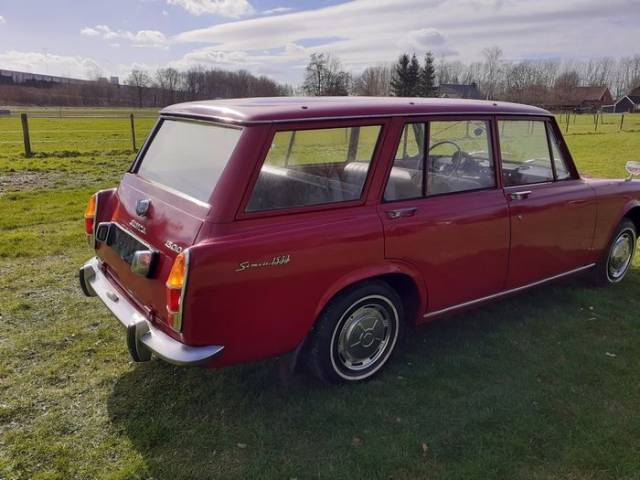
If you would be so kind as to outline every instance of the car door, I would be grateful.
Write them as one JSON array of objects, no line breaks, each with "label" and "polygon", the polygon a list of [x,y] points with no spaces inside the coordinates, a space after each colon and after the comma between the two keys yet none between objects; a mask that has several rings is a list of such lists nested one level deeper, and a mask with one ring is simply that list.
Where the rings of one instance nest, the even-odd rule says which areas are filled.
[{"label": "car door", "polygon": [[452,307],[502,291],[506,279],[509,249],[509,213],[506,199],[497,184],[495,155],[492,146],[492,123],[489,117],[444,117],[427,121],[413,121],[404,124],[393,163],[387,174],[387,181],[379,213],[384,226],[386,258],[410,263],[420,271],[426,284],[428,299],[428,316],[434,315]]},{"label": "car door", "polygon": [[596,215],[596,202],[594,190],[577,175],[566,149],[559,141],[560,136],[549,119],[513,118],[498,118],[499,147],[501,154],[501,169],[505,195],[509,204],[511,220],[511,246],[507,289],[520,287],[586,266],[593,260],[592,244]]}]

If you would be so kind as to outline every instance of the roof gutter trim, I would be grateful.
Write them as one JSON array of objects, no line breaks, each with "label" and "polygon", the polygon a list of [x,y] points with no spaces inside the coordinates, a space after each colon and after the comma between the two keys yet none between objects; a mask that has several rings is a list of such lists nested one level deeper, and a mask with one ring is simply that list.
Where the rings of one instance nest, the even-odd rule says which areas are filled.
[{"label": "roof gutter trim", "polygon": [[160,112],[160,116],[164,118],[170,118],[168,117],[193,119],[232,124],[237,125],[256,125],[306,122],[323,121],[350,120],[375,119],[379,118],[406,117],[445,116],[467,115],[484,116],[488,115],[515,116],[548,117],[554,115],[549,112],[517,112],[513,111],[509,112],[501,111],[488,112],[470,111],[444,111],[440,112],[422,112],[400,113],[388,113],[361,115],[327,116],[323,116],[300,118],[287,118],[272,120],[240,120],[230,117],[211,115],[202,115],[186,113],[168,112],[166,113]]}]

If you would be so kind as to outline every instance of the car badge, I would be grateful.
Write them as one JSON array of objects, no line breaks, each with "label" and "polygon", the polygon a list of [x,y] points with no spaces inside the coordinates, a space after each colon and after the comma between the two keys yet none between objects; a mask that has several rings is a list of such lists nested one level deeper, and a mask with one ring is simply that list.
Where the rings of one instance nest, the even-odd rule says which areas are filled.
[{"label": "car badge", "polygon": [[136,206],[136,213],[137,215],[142,217],[147,216],[151,203],[152,202],[148,199],[141,199],[137,201]]}]

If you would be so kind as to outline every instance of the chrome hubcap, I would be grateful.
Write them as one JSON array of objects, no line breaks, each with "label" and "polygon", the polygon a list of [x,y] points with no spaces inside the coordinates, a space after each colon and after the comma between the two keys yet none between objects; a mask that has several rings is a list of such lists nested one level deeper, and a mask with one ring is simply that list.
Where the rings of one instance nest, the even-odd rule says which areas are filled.
[{"label": "chrome hubcap", "polygon": [[631,261],[633,254],[635,240],[633,234],[627,231],[625,231],[617,238],[612,247],[609,260],[608,269],[609,276],[612,280],[616,280],[622,277],[625,273]]},{"label": "chrome hubcap", "polygon": [[359,371],[367,368],[376,362],[383,354],[391,339],[392,327],[392,320],[387,310],[380,305],[368,304],[358,308],[347,317],[338,337],[337,348],[338,357],[343,366],[350,370]]}]

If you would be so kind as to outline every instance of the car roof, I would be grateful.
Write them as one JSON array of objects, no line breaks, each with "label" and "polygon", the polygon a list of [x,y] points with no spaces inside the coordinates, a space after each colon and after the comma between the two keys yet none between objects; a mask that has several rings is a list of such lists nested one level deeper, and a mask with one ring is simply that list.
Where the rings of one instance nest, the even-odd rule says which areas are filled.
[{"label": "car roof", "polygon": [[546,110],[531,106],[506,102],[443,98],[363,97],[259,97],[254,98],[196,101],[171,105],[160,111],[161,115],[181,116],[242,124],[265,123],[326,119],[338,119],[399,116],[416,116],[432,114],[506,114],[547,116],[552,115]]}]

